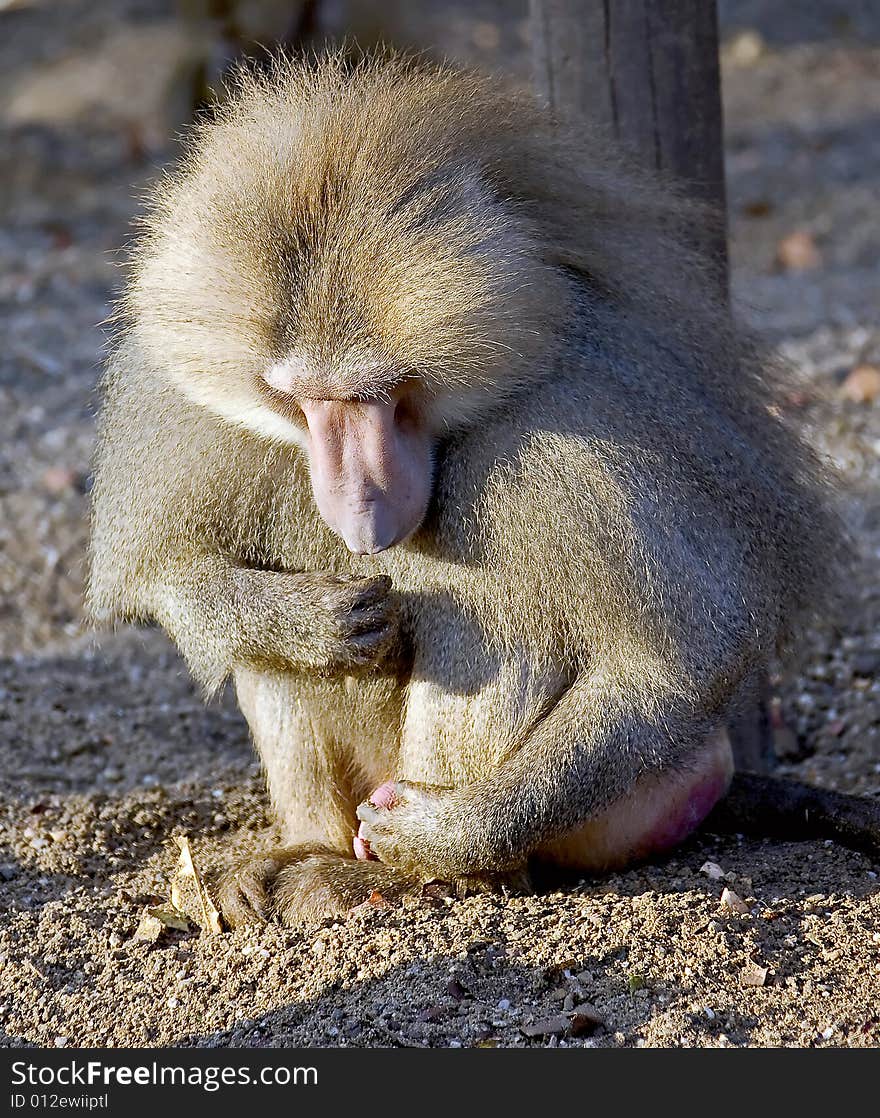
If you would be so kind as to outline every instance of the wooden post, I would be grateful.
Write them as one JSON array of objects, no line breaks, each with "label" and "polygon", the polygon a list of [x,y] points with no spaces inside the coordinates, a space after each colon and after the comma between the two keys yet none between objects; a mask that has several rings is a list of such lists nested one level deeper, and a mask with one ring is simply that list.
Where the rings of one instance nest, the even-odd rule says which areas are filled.
[{"label": "wooden post", "polygon": [[[563,118],[588,120],[619,140],[639,163],[672,175],[687,183],[694,194],[724,214],[725,202],[722,119],[716,0],[530,0],[534,78],[539,92]],[[726,238],[723,220],[695,234],[701,248],[717,261],[726,287]]]},{"label": "wooden post", "polygon": [[[575,121],[581,118],[601,127],[628,149],[637,162],[679,178],[697,197],[713,206],[720,219],[694,231],[695,244],[717,263],[719,280],[725,293],[728,288],[723,137],[716,0],[530,0],[534,76],[538,91],[562,117]],[[773,742],[767,702],[770,683],[763,672],[748,687],[748,700],[729,728],[737,767],[765,772],[773,763]]]}]

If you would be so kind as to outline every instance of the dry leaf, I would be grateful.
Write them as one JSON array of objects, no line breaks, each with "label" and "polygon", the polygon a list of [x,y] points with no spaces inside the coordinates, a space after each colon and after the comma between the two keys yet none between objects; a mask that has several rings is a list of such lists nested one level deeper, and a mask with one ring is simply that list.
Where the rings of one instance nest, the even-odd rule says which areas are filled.
[{"label": "dry leaf", "polygon": [[210,897],[204,883],[202,876],[195,865],[189,840],[187,836],[175,836],[174,840],[180,851],[180,855],[171,884],[171,901],[173,908],[193,921],[201,930],[210,934],[220,934],[223,930],[219,912]]},{"label": "dry leaf", "polygon": [[190,922],[186,915],[182,912],[173,907],[161,906],[155,906],[147,909],[146,911],[149,916],[154,917],[160,921],[164,927],[185,932],[190,930]]}]

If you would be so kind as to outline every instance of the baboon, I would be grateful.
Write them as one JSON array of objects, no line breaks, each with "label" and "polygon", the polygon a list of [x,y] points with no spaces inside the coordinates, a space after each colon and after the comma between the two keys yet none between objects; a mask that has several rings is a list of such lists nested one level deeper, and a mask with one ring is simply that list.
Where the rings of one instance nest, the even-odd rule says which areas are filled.
[{"label": "baboon", "polygon": [[831,586],[839,527],[818,465],[773,409],[773,372],[758,343],[733,326],[705,264],[687,245],[694,210],[672,190],[627,168],[602,139],[568,133],[527,97],[495,80],[386,52],[356,61],[278,62],[268,74],[241,74],[227,103],[197,131],[184,161],[156,187],[120,308],[121,330],[106,374],[94,490],[89,609],[96,620],[156,621],[172,636],[208,694],[231,677],[266,773],[283,845],[227,873],[219,889],[227,921],[311,919],[436,879],[464,888],[527,884],[530,869],[545,863],[598,872],[673,847],[698,825],[727,791],[735,764],[726,729],[757,673]]}]

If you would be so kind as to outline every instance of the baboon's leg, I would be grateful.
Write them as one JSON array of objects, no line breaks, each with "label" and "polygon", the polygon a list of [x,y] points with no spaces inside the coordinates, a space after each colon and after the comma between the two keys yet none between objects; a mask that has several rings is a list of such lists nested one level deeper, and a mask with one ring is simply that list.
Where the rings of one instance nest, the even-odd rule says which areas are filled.
[{"label": "baboon's leg", "polygon": [[[265,769],[270,796],[283,835],[281,844],[238,863],[222,877],[218,892],[223,915],[230,925],[275,918],[287,922],[337,913],[369,898],[371,892],[400,893],[407,879],[382,865],[354,861],[353,843],[356,827],[355,806],[394,762],[382,752],[389,746],[379,727],[384,697],[393,708],[393,700],[377,686],[359,685],[363,691],[373,691],[373,723],[349,709],[360,691],[346,687],[344,680],[316,682],[285,674],[242,669],[236,672],[237,695]],[[363,736],[356,744],[347,739],[359,733]]]}]

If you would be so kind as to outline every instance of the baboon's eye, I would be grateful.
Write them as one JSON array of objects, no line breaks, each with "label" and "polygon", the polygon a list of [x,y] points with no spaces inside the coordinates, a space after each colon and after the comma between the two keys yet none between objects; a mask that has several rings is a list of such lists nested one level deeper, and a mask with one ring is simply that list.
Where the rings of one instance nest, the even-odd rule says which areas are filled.
[{"label": "baboon's eye", "polygon": [[396,405],[394,416],[394,421],[397,426],[405,428],[417,425],[419,421],[419,414],[414,400],[411,395],[401,396]]}]

